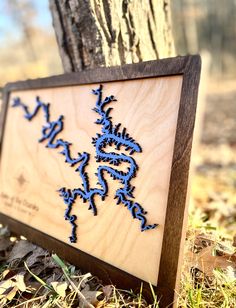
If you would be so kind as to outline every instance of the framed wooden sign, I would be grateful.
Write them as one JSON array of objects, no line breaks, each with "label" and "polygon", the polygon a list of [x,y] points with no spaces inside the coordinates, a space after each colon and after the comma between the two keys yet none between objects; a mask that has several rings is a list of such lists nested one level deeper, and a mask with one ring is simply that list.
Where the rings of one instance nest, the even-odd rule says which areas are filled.
[{"label": "framed wooden sign", "polygon": [[139,288],[141,280],[147,293],[150,282],[161,297],[163,307],[173,302],[178,272],[181,250],[181,242],[184,236],[184,224],[190,155],[194,124],[200,68],[200,56],[188,56],[109,68],[104,68],[40,79],[23,81],[9,84],[5,87],[2,115],[0,177],[0,220],[8,225],[15,231],[24,235],[30,240],[42,246],[55,251],[61,256],[100,277],[106,282],[111,282],[123,288]]}]

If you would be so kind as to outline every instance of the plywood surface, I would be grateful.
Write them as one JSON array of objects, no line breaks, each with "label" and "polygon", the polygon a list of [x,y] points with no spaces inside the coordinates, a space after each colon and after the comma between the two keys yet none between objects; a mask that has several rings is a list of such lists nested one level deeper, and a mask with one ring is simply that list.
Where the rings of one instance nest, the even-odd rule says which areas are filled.
[{"label": "plywood surface", "polygon": [[[132,155],[139,167],[137,175],[131,182],[135,187],[134,195],[136,200],[148,212],[146,216],[149,224],[158,223],[158,228],[140,232],[140,221],[133,219],[129,211],[122,204],[117,205],[114,196],[115,192],[121,185],[118,181],[111,179],[109,175],[105,175],[109,188],[109,196],[103,201],[98,197],[95,201],[98,212],[97,216],[93,216],[92,210],[88,210],[88,204],[78,199],[73,207],[73,213],[78,216],[77,243],[73,246],[144,280],[156,285],[160,260],[174,144],[182,83],[182,76],[151,78],[129,81],[103,83],[103,90],[104,96],[114,95],[117,100],[109,105],[114,108],[111,113],[113,124],[120,123],[142,148],[142,153],[136,153]],[[14,108],[10,106],[14,97],[18,97],[33,110],[35,106],[35,97],[39,96],[42,101],[51,103],[50,112],[51,118],[57,120],[59,115],[64,115],[64,128],[58,137],[71,142],[74,155],[78,152],[90,152],[90,162],[87,170],[91,187],[96,187],[97,179],[95,173],[100,164],[107,165],[95,161],[95,149],[91,141],[101,130],[101,126],[94,123],[99,116],[93,111],[97,97],[90,93],[92,89],[98,88],[99,84],[73,86],[12,92],[8,109],[1,160],[0,189],[1,212],[67,243],[71,232],[71,225],[63,218],[66,206],[57,191],[60,187],[75,188],[81,187],[81,178],[74,168],[65,163],[62,155],[58,154],[59,149],[46,148],[44,143],[37,142],[41,135],[41,128],[45,121],[41,112],[30,122],[23,118],[24,111],[20,108]],[[128,167],[127,162],[115,168],[125,171]],[[106,152],[113,151],[111,146]]]}]

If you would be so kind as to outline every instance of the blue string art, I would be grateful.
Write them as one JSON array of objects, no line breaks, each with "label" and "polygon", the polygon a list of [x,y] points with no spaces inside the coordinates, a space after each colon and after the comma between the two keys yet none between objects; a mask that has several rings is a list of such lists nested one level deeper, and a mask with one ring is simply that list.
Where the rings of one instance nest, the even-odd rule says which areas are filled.
[{"label": "blue string art", "polygon": [[[45,123],[42,127],[42,137],[38,140],[40,143],[47,140],[46,147],[53,149],[61,148],[59,153],[65,156],[65,162],[74,168],[77,163],[78,165],[75,170],[80,175],[82,182],[82,188],[69,189],[64,187],[58,190],[60,197],[62,197],[67,206],[64,217],[69,221],[72,227],[71,236],[69,237],[71,244],[77,241],[76,231],[77,227],[76,221],[78,216],[71,214],[72,207],[78,196],[84,203],[89,202],[89,210],[92,210],[93,214],[97,216],[97,209],[95,203],[94,196],[99,195],[103,201],[108,195],[108,185],[104,176],[106,172],[115,180],[119,180],[123,187],[116,190],[114,198],[117,199],[117,204],[123,204],[130,212],[133,218],[141,221],[141,231],[157,228],[158,224],[147,225],[147,220],[145,216],[147,213],[139,203],[135,202],[133,193],[135,188],[130,182],[136,175],[138,168],[137,164],[133,158],[123,153],[119,154],[114,152],[106,153],[105,149],[107,145],[114,146],[118,151],[123,146],[130,156],[135,152],[142,152],[140,145],[127,133],[125,128],[121,129],[121,124],[113,125],[110,114],[113,108],[110,107],[106,108],[109,103],[117,101],[113,95],[102,98],[102,84],[96,90],[92,90],[92,93],[97,96],[96,107],[93,109],[99,116],[95,123],[102,126],[101,133],[92,139],[92,143],[96,150],[96,162],[108,162],[108,166],[102,165],[98,166],[96,174],[99,188],[91,188],[89,184],[89,178],[85,168],[89,165],[90,154],[85,152],[79,153],[76,158],[72,158],[70,149],[71,143],[57,137],[59,133],[63,130],[64,122],[64,118],[61,114],[56,121],[51,121],[50,116],[50,104],[43,103],[37,95],[36,100],[36,106],[32,114],[27,106],[18,97],[13,100],[13,107],[19,106],[23,108],[25,117],[29,122],[35,117],[41,108],[45,118]],[[118,166],[123,162],[130,164],[126,172],[120,171],[110,166]]]}]

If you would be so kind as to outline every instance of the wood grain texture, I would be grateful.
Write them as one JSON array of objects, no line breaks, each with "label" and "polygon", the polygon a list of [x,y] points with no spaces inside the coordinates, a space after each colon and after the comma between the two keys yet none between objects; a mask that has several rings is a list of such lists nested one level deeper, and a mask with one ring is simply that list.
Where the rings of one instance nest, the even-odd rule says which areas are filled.
[{"label": "wood grain texture", "polygon": [[[173,297],[179,260],[179,253],[181,249],[181,234],[184,235],[183,226],[184,214],[187,185],[187,180],[194,120],[196,103],[198,81],[199,77],[200,65],[199,57],[181,57],[159,61],[148,62],[135,65],[127,65],[120,68],[98,69],[79,74],[70,74],[32,81],[21,82],[8,85],[5,89],[5,94],[14,91],[25,94],[28,93],[30,101],[33,93],[32,89],[37,89],[37,91],[44,91],[41,93],[51,93],[47,98],[52,98],[58,90],[58,86],[67,86],[79,84],[83,85],[91,83],[119,80],[139,79],[143,77],[155,77],[170,76],[163,78],[144,79],[133,81],[127,81],[126,83],[135,85],[132,89],[135,94],[135,88],[142,92],[142,85],[146,83],[144,88],[148,89],[147,84],[155,84],[155,82],[162,84],[158,88],[158,94],[162,93],[161,98],[155,95],[155,103],[163,106],[159,109],[157,108],[158,113],[149,114],[147,118],[151,117],[154,123],[155,116],[159,117],[159,124],[166,122],[161,120],[163,115],[172,114],[172,120],[168,123],[172,123],[172,129],[176,130],[176,139],[173,131],[166,140],[172,139],[172,145],[169,144],[168,152],[173,154],[167,156],[165,151],[160,151],[163,155],[158,156],[158,151],[155,153],[156,157],[155,164],[164,157],[165,165],[169,165],[169,171],[166,169],[161,172],[161,178],[167,187],[163,189],[168,197],[168,202],[163,200],[163,204],[166,203],[167,207],[167,214],[160,219],[160,214],[154,213],[154,217],[162,221],[162,228],[165,224],[163,239],[161,258],[159,267],[160,249],[160,239],[153,237],[151,245],[155,248],[151,251],[149,245],[144,246],[144,251],[141,255],[145,255],[145,249],[147,248],[148,255],[153,254],[153,260],[156,260],[155,267],[147,265],[147,270],[151,273],[151,268],[156,273],[145,276],[146,274],[141,267],[137,270],[141,263],[147,264],[142,259],[138,259],[139,255],[136,254],[136,260],[130,268],[126,260],[127,256],[132,255],[132,251],[126,255],[121,253],[121,263],[117,257],[115,263],[111,261],[115,254],[119,255],[121,247],[114,252],[109,252],[105,258],[106,263],[101,261],[102,267],[118,285],[124,286],[124,280],[120,277],[126,277],[128,285],[137,287],[140,280],[132,278],[134,277],[116,269],[112,270],[114,265],[119,267],[128,272],[147,281],[151,279],[153,285],[157,285],[157,292],[166,296],[162,296],[162,303],[163,307],[173,301]],[[126,120],[125,125],[130,128],[135,138],[142,135],[140,130],[136,128],[138,122],[128,117],[130,106],[129,104],[123,106],[124,108],[123,113],[117,113],[118,103],[113,111],[117,122],[121,116],[122,122]],[[114,217],[118,217],[114,230],[119,230],[122,219],[121,217],[119,221],[119,215],[125,219],[127,218],[131,221],[128,229],[134,239],[138,234],[132,229],[135,223],[129,219],[129,213],[119,206],[117,210],[114,205],[112,208],[118,211],[113,213]],[[13,228],[20,229],[34,240],[34,235],[30,236],[30,232],[25,230],[31,228],[24,225],[18,226],[14,219],[8,220]],[[86,258],[82,253],[80,259],[84,260],[83,262],[85,270],[89,268],[96,272],[97,259],[91,258],[90,266],[86,265]],[[68,98],[72,93],[65,95],[67,88],[74,89],[68,92],[76,91],[76,87],[59,88],[65,94],[56,96],[57,106],[60,110],[60,102],[62,97]],[[88,253],[94,254],[94,249],[100,251],[97,256],[100,257],[104,254],[104,247],[109,243],[109,239],[105,244],[94,245],[92,249]],[[113,89],[117,89],[117,94],[122,92],[122,88],[125,83],[116,82],[106,83]],[[62,249],[58,247],[68,247],[68,245],[56,240],[52,240],[54,243],[51,248]],[[165,81],[167,85],[171,81],[174,95],[171,99],[171,91],[167,89],[163,92]],[[87,216],[88,212],[86,206],[82,205],[80,208],[84,207],[87,212],[84,217],[89,220],[94,218],[91,214]],[[149,186],[146,174],[142,181],[142,185]],[[169,105],[171,112],[168,112],[168,105],[163,104],[166,100],[174,103]],[[155,87],[151,91],[143,92],[145,98],[150,92],[155,91]],[[118,234],[118,239],[122,241],[123,231]],[[131,240],[130,244],[124,245],[126,249],[133,246]],[[157,143],[160,132],[153,138]],[[51,154],[53,159],[55,155],[55,160],[61,159],[55,154]],[[32,129],[34,125],[33,120],[32,123],[26,123]],[[169,124],[164,125],[161,130],[168,129]],[[54,231],[50,230],[52,236],[58,238]],[[1,157],[1,162],[4,156],[5,142],[4,147]],[[44,177],[44,182],[50,183],[50,180]],[[41,152],[41,145],[39,144],[37,150]],[[102,214],[97,216],[98,220],[102,219]],[[147,167],[148,173],[154,168]],[[153,214],[151,208],[148,208],[149,213]],[[59,222],[61,218],[61,213],[57,218]],[[82,248],[78,246],[83,252],[84,247],[81,242]],[[77,263],[74,256],[71,261]],[[110,241],[113,241],[114,236],[110,236]],[[140,172],[136,180],[138,180],[140,174],[143,167],[142,166]],[[142,106],[143,102],[141,100],[138,105]],[[155,181],[159,178],[154,174]],[[154,199],[158,196],[154,192]],[[107,262],[113,264],[113,266],[108,265]],[[106,217],[107,206],[104,214]],[[171,108],[175,107],[175,113]],[[135,182],[137,192],[139,190]],[[6,217],[2,213],[1,218]],[[120,101],[119,95],[117,95],[118,100]],[[148,161],[146,158],[143,164]],[[121,96],[121,101],[125,96]],[[69,184],[70,179],[66,179]],[[85,233],[90,231],[90,227]],[[37,234],[35,230],[32,234]],[[56,107],[55,112],[59,111]],[[110,95],[109,91],[105,93]],[[7,104],[7,98],[4,103]],[[144,141],[149,139],[145,137]],[[1,164],[1,173],[2,171],[2,162]],[[170,187],[168,178],[170,178]],[[45,238],[43,235],[39,238]],[[135,259],[135,253],[132,258]],[[92,85],[88,85],[86,89]],[[78,96],[76,92],[76,100]],[[177,120],[173,120],[175,116]],[[5,132],[4,138],[7,136]],[[158,171],[158,167],[154,170]],[[149,264],[153,264],[152,260]],[[8,138],[3,140],[10,140]],[[53,160],[51,162],[53,167]],[[165,206],[163,208],[165,213]],[[42,183],[42,186],[46,183]],[[105,237],[107,236],[105,231]]]}]

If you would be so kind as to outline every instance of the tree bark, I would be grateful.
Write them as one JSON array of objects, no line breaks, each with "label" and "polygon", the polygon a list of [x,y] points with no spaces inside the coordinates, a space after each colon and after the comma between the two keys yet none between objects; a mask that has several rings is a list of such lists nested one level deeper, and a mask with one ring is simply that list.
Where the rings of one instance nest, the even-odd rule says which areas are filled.
[{"label": "tree bark", "polygon": [[49,0],[55,30],[60,54],[65,72],[70,72],[103,66],[111,66],[144,61],[168,57],[173,56],[175,52],[171,28],[169,0]]}]

